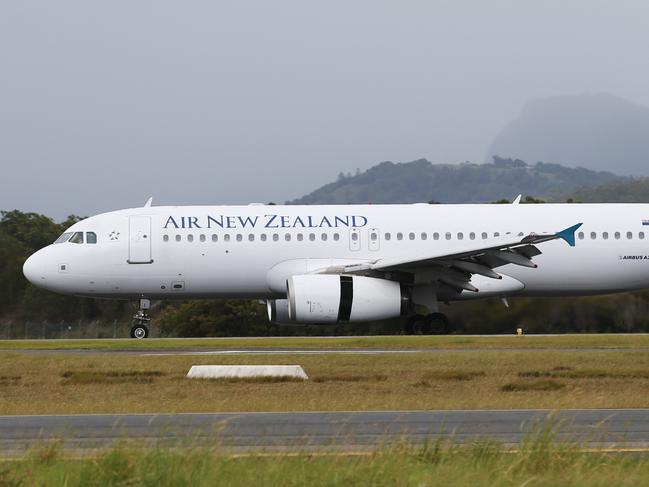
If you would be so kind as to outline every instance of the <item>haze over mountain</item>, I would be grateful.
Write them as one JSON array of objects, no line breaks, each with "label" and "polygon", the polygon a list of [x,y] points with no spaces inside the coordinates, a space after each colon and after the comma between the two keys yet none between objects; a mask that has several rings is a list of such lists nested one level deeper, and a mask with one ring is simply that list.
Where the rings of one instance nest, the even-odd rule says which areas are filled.
[{"label": "haze over mountain", "polygon": [[496,154],[506,157],[518,158],[528,161],[542,161],[558,163],[574,167],[579,166],[598,171],[609,171],[624,175],[649,175],[649,108],[606,93],[562,96],[533,101],[527,104],[517,118],[507,125],[494,140],[488,151],[487,159]]},{"label": "haze over mountain", "polygon": [[433,164],[425,159],[404,163],[383,162],[355,176],[340,174],[337,181],[326,185],[301,198],[288,202],[294,204],[403,203],[436,201],[446,203],[481,203],[514,198],[518,193],[550,199],[559,199],[582,187],[601,185],[611,182],[628,180],[607,172],[598,172],[582,168],[568,168],[560,165],[540,162],[530,166],[523,161],[494,157],[494,162],[489,164]]}]

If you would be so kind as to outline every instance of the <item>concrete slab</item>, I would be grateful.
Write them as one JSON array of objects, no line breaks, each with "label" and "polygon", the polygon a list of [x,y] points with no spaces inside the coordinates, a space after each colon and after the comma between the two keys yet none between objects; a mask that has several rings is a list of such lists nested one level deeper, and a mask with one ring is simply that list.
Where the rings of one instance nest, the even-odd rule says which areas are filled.
[{"label": "concrete slab", "polygon": [[243,378],[266,377],[286,377],[297,378],[307,380],[308,376],[300,365],[196,365],[191,367],[187,375],[188,378]]}]

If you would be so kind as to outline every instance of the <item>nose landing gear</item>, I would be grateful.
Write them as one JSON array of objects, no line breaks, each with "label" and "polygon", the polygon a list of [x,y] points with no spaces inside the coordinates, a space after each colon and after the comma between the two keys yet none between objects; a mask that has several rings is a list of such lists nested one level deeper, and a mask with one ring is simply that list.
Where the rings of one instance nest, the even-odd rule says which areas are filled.
[{"label": "nose landing gear", "polygon": [[143,339],[149,336],[149,328],[148,326],[151,320],[148,311],[150,308],[150,300],[146,299],[140,299],[139,308],[133,318],[133,325],[130,332],[131,338],[139,339]]}]

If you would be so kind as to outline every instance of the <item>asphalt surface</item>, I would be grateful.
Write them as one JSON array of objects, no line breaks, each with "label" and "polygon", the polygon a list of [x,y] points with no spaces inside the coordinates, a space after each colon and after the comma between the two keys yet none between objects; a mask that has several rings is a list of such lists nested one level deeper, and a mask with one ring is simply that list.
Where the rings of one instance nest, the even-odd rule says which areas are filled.
[{"label": "asphalt surface", "polygon": [[543,425],[551,427],[558,440],[576,441],[583,446],[593,446],[617,449],[649,449],[649,409],[594,409],[553,412],[545,410],[408,411],[358,412],[221,413],[207,414],[156,414],[32,416],[0,416],[0,456],[20,455],[31,446],[58,439],[65,449],[88,453],[127,440],[135,440],[149,444],[180,445],[210,445],[229,452],[290,451],[368,451],[395,441],[407,441],[417,445],[443,436],[457,443],[489,438],[510,446],[518,445]]},{"label": "asphalt surface", "polygon": [[357,348],[310,348],[288,347],[253,347],[249,348],[225,349],[193,349],[189,348],[171,349],[0,349],[0,353],[7,353],[29,355],[126,355],[149,356],[191,356],[236,355],[293,355],[352,354],[365,355],[443,353],[494,353],[513,352],[536,353],[550,352],[563,353],[604,353],[608,352],[641,353],[649,353],[649,348],[590,347],[558,348],[554,347],[540,348],[511,348],[507,347],[497,348],[425,348],[405,349],[387,348],[389,349],[361,347]]}]

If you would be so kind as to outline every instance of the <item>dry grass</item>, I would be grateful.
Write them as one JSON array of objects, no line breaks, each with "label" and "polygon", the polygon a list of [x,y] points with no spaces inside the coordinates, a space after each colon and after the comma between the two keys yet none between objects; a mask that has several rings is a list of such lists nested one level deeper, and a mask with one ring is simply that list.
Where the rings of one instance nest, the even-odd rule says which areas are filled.
[{"label": "dry grass", "polygon": [[[343,410],[522,408],[586,408],[649,407],[649,375],[649,354],[640,352],[551,352],[478,351],[380,355],[331,354],[327,355],[286,355],[160,356],[71,354],[67,355],[0,353],[0,414],[13,414],[141,412],[171,412]],[[191,365],[266,364],[297,364],[302,365],[311,379],[307,381],[261,380],[246,381],[190,380],[185,377]],[[565,385],[561,388],[524,386],[515,392],[501,389],[507,384],[527,384],[538,381],[554,381]]]},{"label": "dry grass", "polygon": [[3,375],[1,376],[0,377],[0,386],[15,385],[19,384],[18,383],[22,378],[21,376],[17,375]]}]

